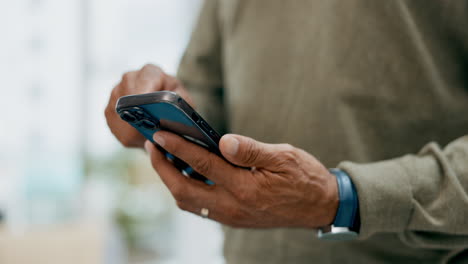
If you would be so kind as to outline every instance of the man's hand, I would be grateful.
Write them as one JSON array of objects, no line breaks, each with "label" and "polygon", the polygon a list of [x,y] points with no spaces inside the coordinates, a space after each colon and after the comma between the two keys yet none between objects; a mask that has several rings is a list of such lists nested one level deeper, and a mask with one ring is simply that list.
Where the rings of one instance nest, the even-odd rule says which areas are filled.
[{"label": "man's hand", "polygon": [[176,78],[165,73],[158,67],[150,64],[149,64],[138,71],[132,71],[124,74],[119,84],[113,89],[107,106],[105,110],[105,114],[108,125],[115,136],[125,147],[143,147],[145,139],[138,131],[119,117],[115,110],[117,100],[122,96],[128,95],[141,94],[165,90],[173,91],[177,93],[193,106],[192,101],[188,93]]},{"label": "man's hand", "polygon": [[339,199],[336,180],[320,162],[306,152],[287,144],[265,144],[246,137],[231,134],[223,136],[220,142],[220,149],[224,157],[234,164],[244,167],[253,167],[251,170],[240,168],[232,165],[216,155],[172,133],[161,131],[154,134],[154,139],[169,152],[185,161],[195,170],[217,184],[210,186],[199,181],[183,176],[150,141],[146,141],[145,146],[150,155],[153,166],[171,192],[180,208],[199,215],[202,208],[208,208],[210,219],[235,227],[269,228],[274,227],[296,227],[315,228],[328,225],[333,222],[338,206]]}]

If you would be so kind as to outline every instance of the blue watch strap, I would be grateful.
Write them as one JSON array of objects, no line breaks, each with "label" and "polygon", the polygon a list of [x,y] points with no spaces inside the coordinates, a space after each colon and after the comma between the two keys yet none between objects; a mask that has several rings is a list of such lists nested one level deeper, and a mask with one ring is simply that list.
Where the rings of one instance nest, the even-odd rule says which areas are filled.
[{"label": "blue watch strap", "polygon": [[341,170],[337,169],[330,169],[330,172],[336,176],[338,188],[339,196],[339,204],[336,216],[333,225],[336,227],[351,227],[355,226],[358,212],[358,199],[357,192],[354,185],[351,180],[351,179],[347,173]]}]

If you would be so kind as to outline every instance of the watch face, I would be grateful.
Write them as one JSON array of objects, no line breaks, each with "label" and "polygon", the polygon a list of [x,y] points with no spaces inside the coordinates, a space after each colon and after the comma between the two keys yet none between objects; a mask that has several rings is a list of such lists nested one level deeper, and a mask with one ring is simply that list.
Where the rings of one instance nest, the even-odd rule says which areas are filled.
[{"label": "watch face", "polygon": [[350,228],[344,227],[339,227],[329,226],[318,230],[317,234],[319,239],[323,240],[338,241],[342,241],[353,240],[357,239],[358,235],[359,234],[355,232],[348,229]]}]

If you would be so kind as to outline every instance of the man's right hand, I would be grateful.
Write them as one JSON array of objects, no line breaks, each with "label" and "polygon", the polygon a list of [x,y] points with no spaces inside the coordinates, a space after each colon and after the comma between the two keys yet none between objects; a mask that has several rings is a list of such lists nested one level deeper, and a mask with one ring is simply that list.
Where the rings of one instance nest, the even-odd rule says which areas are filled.
[{"label": "man's right hand", "polygon": [[173,91],[177,93],[187,101],[193,108],[193,103],[188,93],[180,82],[174,77],[163,72],[159,67],[149,64],[137,71],[132,71],[124,74],[119,84],[113,89],[107,106],[105,112],[107,123],[115,137],[126,147],[134,147],[143,148],[146,139],[134,128],[119,117],[115,110],[117,100],[122,96],[154,92],[164,90]]}]

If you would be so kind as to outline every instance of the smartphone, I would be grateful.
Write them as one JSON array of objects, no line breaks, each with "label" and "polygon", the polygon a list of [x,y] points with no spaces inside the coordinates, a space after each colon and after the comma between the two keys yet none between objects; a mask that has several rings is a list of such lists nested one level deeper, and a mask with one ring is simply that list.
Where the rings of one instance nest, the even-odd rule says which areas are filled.
[{"label": "smartphone", "polygon": [[204,182],[211,185],[214,183],[198,173],[182,160],[174,156],[155,143],[153,139],[153,134],[159,130],[163,130],[171,132],[183,137],[188,140],[205,148],[219,156],[222,157],[219,148],[219,141],[221,137],[187,102],[176,93],[169,91],[161,91],[152,93],[124,96],[118,99],[116,110],[122,119],[131,125],[141,133],[146,138],[155,144],[165,155],[184,175]]}]

